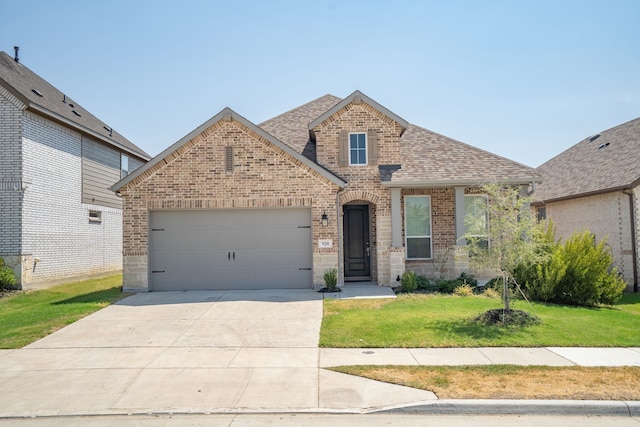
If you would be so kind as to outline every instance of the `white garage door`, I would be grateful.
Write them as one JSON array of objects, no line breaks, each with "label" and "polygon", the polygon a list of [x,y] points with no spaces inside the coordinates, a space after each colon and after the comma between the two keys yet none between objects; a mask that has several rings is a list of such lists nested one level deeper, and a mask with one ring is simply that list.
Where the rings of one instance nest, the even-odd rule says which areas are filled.
[{"label": "white garage door", "polygon": [[310,209],[249,209],[219,210],[150,212],[150,271],[151,291],[188,290],[265,289],[270,288],[312,288],[312,246]]}]

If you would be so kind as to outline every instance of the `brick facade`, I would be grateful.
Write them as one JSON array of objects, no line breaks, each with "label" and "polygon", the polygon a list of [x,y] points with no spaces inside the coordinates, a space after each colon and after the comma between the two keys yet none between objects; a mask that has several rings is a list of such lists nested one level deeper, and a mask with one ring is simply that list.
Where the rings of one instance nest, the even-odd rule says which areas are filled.
[{"label": "brick facade", "polygon": [[[344,208],[349,205],[367,205],[369,214],[369,240],[371,275],[349,280],[370,279],[380,285],[395,286],[397,277],[407,270],[438,277],[452,277],[470,269],[466,248],[457,246],[461,225],[458,216],[464,212],[464,192],[473,191],[468,179],[451,178],[448,185],[430,183],[425,177],[413,178],[408,167],[409,185],[382,179],[381,171],[396,171],[407,159],[403,135],[410,124],[357,92],[319,114],[313,102],[269,121],[269,134],[227,109],[181,140],[138,172],[116,185],[123,198],[124,286],[129,291],[149,291],[149,213],[155,210],[290,207],[310,207],[312,212],[313,282],[315,286],[323,284],[323,274],[329,268],[338,268],[339,284],[344,280]],[[406,260],[404,237],[404,198],[411,195],[427,195],[431,198],[432,260]],[[350,165],[345,160],[346,143],[349,133],[365,133],[367,140],[367,165]],[[493,162],[505,160],[481,154],[488,159],[486,167],[489,172],[493,171]],[[425,133],[414,128],[413,150]],[[422,146],[441,141],[443,137],[430,134]],[[469,148],[448,139],[445,144],[457,144],[456,157]],[[331,240],[333,247],[319,249],[319,239]],[[233,167],[229,168],[224,155],[233,152]],[[328,216],[328,227],[319,226],[323,213]],[[472,150],[469,159],[477,161],[478,153]],[[441,172],[447,165],[437,165]],[[281,139],[271,137],[279,134]]]},{"label": "brick facade", "polygon": [[[0,96],[0,107],[3,120],[0,130],[3,152],[1,159],[0,196],[2,203],[0,218],[1,245],[0,254],[14,269],[21,284],[25,284],[121,270],[122,266],[121,210],[83,204],[81,195],[82,177],[80,133],[36,114],[23,110],[6,96]],[[101,211],[101,223],[89,223],[89,211]]]},{"label": "brick facade", "polygon": [[[619,191],[554,202],[545,203],[546,216],[553,221],[556,228],[556,236],[564,241],[574,233],[587,230],[594,234],[598,242],[605,239],[613,257],[614,265],[627,283],[627,290],[633,290],[633,244],[632,240],[629,195]],[[636,187],[636,200],[638,191]],[[639,214],[635,212],[637,219]],[[636,228],[638,223],[636,219]]]},{"label": "brick facade", "polygon": [[[335,203],[338,187],[295,158],[236,120],[228,121],[220,120],[187,142],[159,163],[142,173],[133,184],[121,188],[124,204],[123,233],[124,237],[125,288],[131,290],[148,290],[148,278],[143,271],[148,259],[148,220],[150,211],[160,209],[218,209],[227,208],[310,207],[312,218],[312,233],[314,245],[314,283],[321,283],[324,272],[327,268],[335,268],[338,264],[337,248],[319,249],[315,243],[320,239],[330,239],[334,242],[338,242],[338,232],[335,220]],[[225,146],[233,147],[233,172],[225,172]],[[323,212],[333,217],[328,227],[321,227],[319,222]]]}]

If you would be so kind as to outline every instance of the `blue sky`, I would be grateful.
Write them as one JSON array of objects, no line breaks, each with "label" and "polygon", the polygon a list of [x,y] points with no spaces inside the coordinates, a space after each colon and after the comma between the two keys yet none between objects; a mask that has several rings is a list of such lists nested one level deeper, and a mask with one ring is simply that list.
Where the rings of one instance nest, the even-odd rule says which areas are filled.
[{"label": "blue sky", "polygon": [[283,0],[279,1],[49,0],[0,0],[0,49],[12,55],[14,45],[20,46],[20,61],[153,156],[157,154],[227,106],[256,124],[328,93],[343,97],[358,89],[409,122],[534,167],[556,155],[586,137],[640,116],[640,0],[501,0],[395,1]]}]

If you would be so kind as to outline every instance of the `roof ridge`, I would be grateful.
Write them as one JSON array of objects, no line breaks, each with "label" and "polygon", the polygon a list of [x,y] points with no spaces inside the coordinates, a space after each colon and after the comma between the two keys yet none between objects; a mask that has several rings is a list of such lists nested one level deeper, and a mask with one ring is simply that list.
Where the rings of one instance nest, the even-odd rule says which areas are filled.
[{"label": "roof ridge", "polygon": [[340,102],[343,99],[328,93],[317,98],[295,107],[282,113],[261,122],[257,126],[261,126],[265,123],[272,121],[292,112],[313,103],[317,102],[324,98],[329,97],[336,98],[336,104]]},{"label": "roof ridge", "polygon": [[4,51],[0,51],[0,83],[11,93],[23,102],[27,108],[54,121],[65,123],[70,127],[99,140],[106,144],[113,146],[137,156],[147,161],[151,156],[138,146],[125,137],[81,105],[74,99],[22,63],[17,61]]}]

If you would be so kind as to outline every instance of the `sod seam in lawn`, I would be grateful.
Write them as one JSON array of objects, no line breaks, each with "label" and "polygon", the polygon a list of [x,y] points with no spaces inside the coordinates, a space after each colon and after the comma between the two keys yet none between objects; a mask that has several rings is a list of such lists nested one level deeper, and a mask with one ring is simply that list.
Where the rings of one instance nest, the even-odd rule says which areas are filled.
[{"label": "sod seam in lawn", "polygon": [[466,296],[413,294],[400,296],[396,299],[356,300],[343,300],[325,299],[324,304],[324,314],[320,337],[320,347],[355,348],[434,348],[457,347],[536,347],[547,346],[570,347],[640,347],[640,294],[626,294],[618,304],[609,308],[589,308],[537,303],[530,304],[523,300],[512,301],[512,308],[533,312],[543,320],[541,324],[522,327],[491,326],[473,321],[475,317],[490,309],[501,307],[501,301],[481,296]]},{"label": "sod seam in lawn", "polygon": [[0,298],[0,327],[0,349],[13,349],[20,348],[48,335],[63,327],[68,325],[123,298],[128,295],[121,292],[122,278],[121,274],[60,285],[45,289],[20,292]]}]

